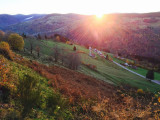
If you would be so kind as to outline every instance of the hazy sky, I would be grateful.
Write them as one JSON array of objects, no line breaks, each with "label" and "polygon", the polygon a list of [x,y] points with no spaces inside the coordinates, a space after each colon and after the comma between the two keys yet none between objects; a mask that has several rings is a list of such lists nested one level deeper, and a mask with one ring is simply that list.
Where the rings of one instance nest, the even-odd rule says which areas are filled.
[{"label": "hazy sky", "polygon": [[89,14],[95,14],[114,13],[141,13],[152,12],[156,12],[160,11],[160,0],[0,0],[0,14],[23,14],[42,13],[70,13]]}]

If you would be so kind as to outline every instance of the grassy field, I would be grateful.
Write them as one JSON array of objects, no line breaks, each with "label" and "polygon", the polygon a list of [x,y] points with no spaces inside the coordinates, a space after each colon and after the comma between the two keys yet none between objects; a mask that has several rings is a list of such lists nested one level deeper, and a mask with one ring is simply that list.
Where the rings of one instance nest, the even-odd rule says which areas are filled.
[{"label": "grassy field", "polygon": [[[160,90],[160,86],[154,83],[151,83],[144,79],[127,71],[111,62],[101,58],[97,55],[96,54],[96,58],[92,58],[87,54],[89,54],[89,50],[84,47],[77,45],[75,45],[78,51],[83,51],[83,53],[79,53],[81,57],[81,61],[86,64],[91,64],[96,66],[97,67],[96,71],[89,68],[83,65],[81,65],[79,70],[78,71],[83,73],[105,81],[111,84],[119,85],[124,84],[128,84],[134,87],[143,88],[141,89],[148,90],[154,92],[156,92]],[[35,46],[40,46],[41,56],[39,59],[36,59],[41,62],[41,59],[45,57],[45,56],[49,56],[52,54],[54,46],[56,45],[62,48],[67,51],[74,52],[73,49],[73,45],[70,45],[58,42],[41,40],[43,41],[36,42],[38,41],[35,41]],[[28,40],[25,40],[25,47],[28,48],[29,48],[29,44]],[[141,70],[142,74],[141,72],[140,74],[144,75],[145,74],[144,70],[138,69],[136,72],[138,71],[138,74]],[[160,76],[158,75],[160,74],[156,73],[156,78]],[[115,61],[120,62],[122,62],[117,59],[117,60],[114,59]],[[52,63],[48,63],[46,64],[50,64]]]},{"label": "grassy field", "polygon": [[[140,74],[144,76],[146,76],[146,75],[148,71],[148,70],[138,67],[138,69],[136,70],[129,67],[126,67],[129,69]],[[112,59],[118,63],[125,63],[125,62],[121,60],[114,57],[113,56],[112,54],[108,54],[110,55],[114,58]],[[155,72],[154,74],[155,76],[155,80],[160,80],[160,73]]]}]

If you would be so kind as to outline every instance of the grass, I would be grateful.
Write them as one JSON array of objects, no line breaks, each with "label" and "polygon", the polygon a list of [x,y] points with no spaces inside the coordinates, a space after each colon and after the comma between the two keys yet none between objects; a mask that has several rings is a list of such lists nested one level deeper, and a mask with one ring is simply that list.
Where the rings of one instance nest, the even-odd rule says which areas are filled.
[{"label": "grass", "polygon": [[[28,68],[24,61],[19,58],[21,57],[15,56],[15,60],[16,59],[21,63],[22,61],[22,64],[17,63],[17,61],[10,61],[6,59],[4,59],[3,64],[3,65],[7,66],[8,70],[5,71],[7,72],[3,72],[2,68],[3,69],[2,65],[0,65],[0,73],[1,71],[3,74],[3,76],[7,76],[5,80],[0,81],[2,83],[3,81],[4,85],[3,83],[2,85],[8,88],[7,86],[10,86],[11,91],[12,90],[9,95],[10,97],[10,101],[5,104],[11,104],[10,106],[6,107],[0,107],[0,119],[7,119],[5,118],[12,119],[22,119],[22,117],[24,117],[24,119],[31,119],[31,120],[35,118],[43,119],[47,119],[49,118],[53,120],[56,119],[60,119],[58,118],[58,114],[59,114],[64,117],[66,116],[70,117],[66,120],[71,119],[69,108],[68,107],[70,106],[65,107],[67,102],[67,99],[62,97],[60,93],[57,91],[53,91],[53,89],[49,86],[47,78],[43,77],[35,71],[32,69]],[[37,80],[37,83],[33,82],[33,84],[31,84],[31,87],[27,87],[27,90],[32,88],[36,83],[38,87],[37,89],[37,87],[33,89],[32,90],[30,94],[25,98],[29,98],[25,101],[29,101],[32,100],[33,90],[39,89],[38,90],[40,93],[40,101],[39,105],[35,106],[32,106],[31,110],[25,115],[27,116],[23,116],[23,104],[21,104],[21,98],[23,101],[23,96],[21,97],[17,90],[18,90],[18,87],[19,81],[23,81],[25,75],[32,76],[27,80]],[[50,105],[48,108],[47,104],[51,104],[54,106],[62,106],[63,108],[62,110],[61,108],[56,112],[58,113],[54,113],[50,114],[50,112],[52,112],[56,109],[52,109],[51,111]],[[53,103],[48,103],[48,101],[47,101],[50,96],[54,98]],[[26,85],[22,91],[26,90],[26,86],[28,86],[28,82],[27,81],[25,85]],[[3,59],[2,55],[1,57],[0,55],[0,61],[2,61]],[[3,103],[0,98],[0,102],[3,106]],[[10,115],[10,113],[12,113],[15,115]],[[68,113],[65,112],[67,111]]]},{"label": "grass", "polygon": [[[136,70],[129,67],[126,67],[129,69],[133,71],[138,73],[139,74],[144,75],[142,76],[146,76],[147,72],[148,72],[148,70],[138,67],[138,69]],[[123,63],[124,65],[125,62],[121,60],[114,57],[113,56],[113,54],[108,54],[111,55],[113,58],[113,60],[117,62],[118,63]],[[155,77],[155,80],[160,80],[160,73],[156,72],[154,73]]]},{"label": "grass", "polygon": [[[85,64],[91,64],[96,65],[97,69],[96,71],[90,69],[83,65],[80,66],[79,72],[92,76],[98,79],[100,79],[114,85],[128,84],[134,87],[137,87],[142,89],[147,90],[154,92],[156,92],[160,91],[160,86],[154,83],[151,83],[145,79],[131,73],[118,66],[111,62],[104,59],[103,59],[97,55],[96,54],[96,58],[92,58],[87,54],[89,54],[89,50],[84,47],[77,45],[75,45],[77,49],[77,50],[82,51],[85,53],[80,53],[81,59]],[[51,49],[56,45],[64,49],[68,52],[74,52],[73,49],[73,44],[72,46],[70,45],[58,42],[42,40],[41,42],[35,42],[36,45],[37,43],[39,47],[40,45],[41,53],[41,58],[37,60],[39,60],[45,56],[49,56],[51,55],[53,50]],[[145,74],[145,70],[141,69],[134,71],[143,75]],[[28,47],[29,49],[29,45],[26,39],[25,41],[25,45],[26,49]],[[155,74],[156,78],[159,78],[160,75],[157,73]],[[120,63],[121,61],[117,59],[113,58],[115,61]],[[50,64],[49,62],[48,64]]]}]

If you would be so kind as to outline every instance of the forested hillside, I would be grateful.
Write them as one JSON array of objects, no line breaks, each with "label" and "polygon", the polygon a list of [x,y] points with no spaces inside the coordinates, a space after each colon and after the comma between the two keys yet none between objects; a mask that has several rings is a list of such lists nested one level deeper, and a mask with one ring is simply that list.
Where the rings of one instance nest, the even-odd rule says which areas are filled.
[{"label": "forested hillside", "polygon": [[[150,13],[146,14],[112,14],[106,15],[101,19],[99,19],[94,16],[89,16],[74,14],[52,14],[36,19],[23,22],[9,26],[4,28],[4,30],[8,30],[20,33],[20,34],[24,33],[30,35],[37,35],[37,34],[50,36],[54,36],[54,34],[59,34],[73,40],[78,43],[88,46],[95,46],[104,50],[119,54],[126,56],[130,56],[136,58],[140,57],[148,60],[153,63],[159,61],[160,51],[159,43],[160,43],[159,37],[160,23],[160,13]],[[140,47],[143,45],[145,47]]]}]

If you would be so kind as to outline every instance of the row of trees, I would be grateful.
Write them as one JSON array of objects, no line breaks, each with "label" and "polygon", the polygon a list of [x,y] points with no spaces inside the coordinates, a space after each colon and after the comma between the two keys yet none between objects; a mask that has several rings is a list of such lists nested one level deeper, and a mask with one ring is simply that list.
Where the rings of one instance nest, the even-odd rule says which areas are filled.
[{"label": "row of trees", "polygon": [[24,46],[24,42],[23,37],[18,34],[14,33],[6,33],[0,30],[0,41],[4,41],[8,43],[11,49],[20,51],[23,50]]},{"label": "row of trees", "polygon": [[71,69],[76,70],[77,70],[81,63],[81,60],[79,54],[75,52],[71,53],[66,52],[63,48],[61,48],[56,45],[52,50],[53,50],[53,53],[51,54],[51,58],[53,58],[55,63],[58,63],[60,61],[62,65],[63,65]]},{"label": "row of trees", "polygon": [[[47,59],[43,56],[43,59],[48,61],[49,59],[49,62],[53,62],[57,64],[62,64],[62,65],[74,70],[77,70],[80,64],[81,64],[80,57],[76,52],[72,53],[70,53],[66,51],[62,48],[56,45],[52,48],[48,48],[52,50],[52,52]],[[40,54],[41,49],[42,41],[38,41],[40,40],[36,38],[38,37],[32,36],[27,36],[24,34],[21,35],[27,40],[24,41],[28,42],[25,44],[28,44],[28,48],[26,48],[30,51],[30,55],[31,53],[32,55],[34,50],[37,54],[38,59],[40,56],[41,57],[40,59],[42,58],[40,55]],[[58,38],[59,36],[58,34],[55,34],[55,40],[57,36]],[[73,50],[74,51],[76,51],[76,47],[74,45]],[[25,52],[26,47],[24,50]],[[39,37],[41,36],[39,35],[38,35]],[[45,43],[44,44],[45,46]]]},{"label": "row of trees", "polygon": [[0,31],[0,54],[7,58],[7,59],[12,60],[13,60],[13,55],[11,49],[13,50],[20,51],[24,48],[24,42],[23,37],[22,37],[19,35],[14,33],[8,34],[7,32],[7,34],[2,31]]}]

